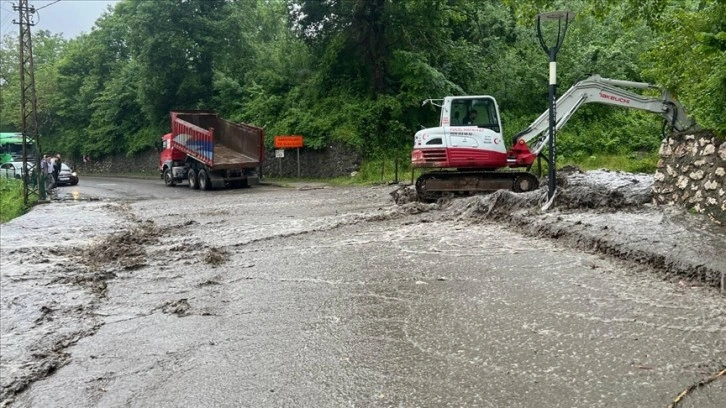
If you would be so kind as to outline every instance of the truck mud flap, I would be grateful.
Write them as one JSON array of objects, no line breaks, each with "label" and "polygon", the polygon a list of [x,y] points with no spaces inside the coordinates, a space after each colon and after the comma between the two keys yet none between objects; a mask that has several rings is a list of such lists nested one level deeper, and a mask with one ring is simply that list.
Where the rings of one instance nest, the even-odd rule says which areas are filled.
[{"label": "truck mud flap", "polygon": [[225,179],[217,174],[213,172],[211,172],[208,174],[212,187],[216,189],[220,189],[225,187]]}]

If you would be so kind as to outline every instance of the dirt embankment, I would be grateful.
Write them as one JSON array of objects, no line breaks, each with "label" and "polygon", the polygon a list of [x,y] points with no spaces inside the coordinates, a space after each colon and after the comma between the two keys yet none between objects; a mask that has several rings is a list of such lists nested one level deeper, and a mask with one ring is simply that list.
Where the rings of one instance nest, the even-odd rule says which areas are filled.
[{"label": "dirt embankment", "polygon": [[601,253],[627,261],[638,267],[645,267],[664,279],[714,287],[722,286],[723,277],[726,272],[726,230],[711,223],[703,216],[691,215],[674,207],[652,205],[652,176],[618,172],[600,171],[581,172],[577,169],[566,169],[558,174],[558,188],[553,201],[548,203],[546,187],[527,193],[514,193],[502,190],[486,195],[441,200],[434,204],[417,203],[415,190],[408,185],[391,193],[395,202],[405,207],[422,207],[442,211],[446,217],[477,223],[496,221],[505,223],[527,235],[553,239],[579,249]]}]

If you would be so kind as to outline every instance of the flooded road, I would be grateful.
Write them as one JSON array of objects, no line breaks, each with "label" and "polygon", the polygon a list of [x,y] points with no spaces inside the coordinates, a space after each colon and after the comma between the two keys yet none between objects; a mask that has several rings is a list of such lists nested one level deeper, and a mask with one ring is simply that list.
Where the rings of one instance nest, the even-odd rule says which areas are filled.
[{"label": "flooded road", "polygon": [[[566,231],[600,231],[599,248],[613,248],[622,226],[613,213],[581,210],[529,216],[501,207],[507,197],[467,198],[444,204],[394,204],[389,194],[393,187],[256,186],[250,189],[200,192],[183,187],[165,188],[159,180],[86,179],[53,202],[3,226],[0,244],[2,255],[2,405],[15,407],[178,406],[257,407],[446,407],[668,406],[681,391],[726,367],[726,298],[714,288],[683,277],[666,280],[647,263],[643,265],[582,248]],[[726,397],[726,380],[721,378],[687,396],[680,406],[721,407]],[[673,219],[651,209],[633,209],[627,218],[666,233]],[[676,247],[663,238],[654,251],[682,251],[691,263],[661,265],[674,272],[700,262],[690,246]],[[677,224],[678,238],[722,243],[719,230],[704,232]],[[553,228],[555,216],[562,230],[557,240],[546,234],[527,234],[523,222],[540,231]],[[724,254],[709,254],[711,263],[719,266]],[[493,217],[499,210],[510,216]]]}]

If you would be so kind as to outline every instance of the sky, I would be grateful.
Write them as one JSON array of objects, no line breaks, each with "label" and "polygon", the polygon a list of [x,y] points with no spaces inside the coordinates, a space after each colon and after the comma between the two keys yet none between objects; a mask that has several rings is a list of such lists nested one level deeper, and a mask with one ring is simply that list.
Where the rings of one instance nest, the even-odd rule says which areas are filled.
[{"label": "sky", "polygon": [[[29,4],[37,10],[34,20],[37,24],[32,27],[31,31],[40,29],[47,30],[54,34],[60,34],[66,39],[74,38],[83,32],[89,33],[95,22],[109,6],[114,4],[119,0],[61,0],[57,2],[53,0],[29,0]],[[13,24],[13,20],[18,20],[18,12],[13,10],[13,6],[19,4],[19,0],[0,0],[0,34],[3,38],[6,34],[18,35],[19,29],[18,24]]]}]

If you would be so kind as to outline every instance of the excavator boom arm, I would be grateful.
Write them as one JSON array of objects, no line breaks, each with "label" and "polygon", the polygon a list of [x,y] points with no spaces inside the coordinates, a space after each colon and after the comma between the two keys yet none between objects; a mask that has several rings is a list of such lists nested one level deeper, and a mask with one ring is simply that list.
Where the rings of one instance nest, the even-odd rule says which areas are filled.
[{"label": "excavator boom arm", "polygon": [[[575,84],[558,99],[556,105],[555,131],[561,129],[580,106],[586,103],[600,103],[629,108],[644,110],[662,115],[669,125],[680,132],[695,127],[695,123],[686,115],[685,111],[678,101],[667,91],[661,90],[662,94],[661,98],[647,97],[622,88],[660,89],[656,86],[644,83],[603,78],[598,75],[594,75]],[[527,143],[536,138],[538,138],[531,149],[531,153],[538,154],[546,147],[549,137],[549,111],[544,111],[528,128],[514,136],[513,143],[523,139]]]}]

